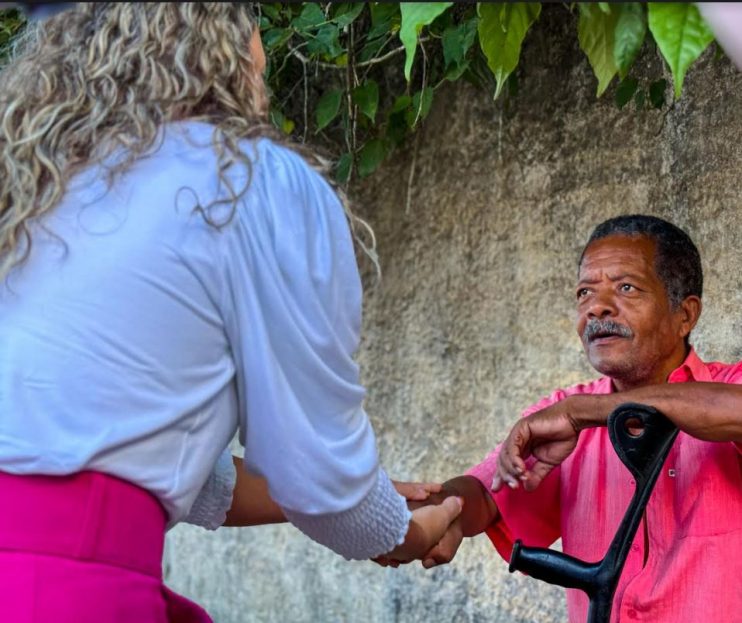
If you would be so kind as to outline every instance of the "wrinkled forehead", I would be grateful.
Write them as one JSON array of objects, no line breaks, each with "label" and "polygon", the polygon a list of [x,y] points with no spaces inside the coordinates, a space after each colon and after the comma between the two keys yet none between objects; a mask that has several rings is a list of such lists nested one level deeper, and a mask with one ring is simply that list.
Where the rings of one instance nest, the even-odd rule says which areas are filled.
[{"label": "wrinkled forehead", "polygon": [[616,272],[640,272],[648,277],[657,278],[656,269],[656,240],[645,235],[614,234],[589,242],[583,252],[578,267],[578,280],[592,273],[605,271]]}]

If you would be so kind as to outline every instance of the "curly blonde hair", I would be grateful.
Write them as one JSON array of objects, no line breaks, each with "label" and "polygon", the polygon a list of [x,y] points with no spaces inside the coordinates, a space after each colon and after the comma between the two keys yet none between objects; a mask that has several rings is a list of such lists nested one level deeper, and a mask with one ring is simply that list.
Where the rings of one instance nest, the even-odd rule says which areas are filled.
[{"label": "curly blonde hair", "polygon": [[[31,248],[30,224],[52,211],[64,195],[67,182],[77,172],[95,162],[101,162],[115,150],[125,148],[126,157],[109,171],[109,183],[152,147],[162,124],[191,118],[212,124],[220,164],[218,173],[229,192],[233,207],[249,186],[235,190],[228,185],[222,173],[237,161],[250,169],[250,160],[239,150],[238,141],[262,136],[285,144],[290,142],[268,123],[268,100],[262,74],[251,55],[249,43],[257,23],[250,3],[105,3],[77,3],[74,8],[26,27],[0,77],[0,278],[27,258]],[[328,163],[302,146],[291,144],[313,166],[326,174]],[[346,197],[339,193],[352,227],[357,220],[347,208]],[[200,212],[213,226],[206,208]],[[373,235],[370,253],[373,260]]]}]

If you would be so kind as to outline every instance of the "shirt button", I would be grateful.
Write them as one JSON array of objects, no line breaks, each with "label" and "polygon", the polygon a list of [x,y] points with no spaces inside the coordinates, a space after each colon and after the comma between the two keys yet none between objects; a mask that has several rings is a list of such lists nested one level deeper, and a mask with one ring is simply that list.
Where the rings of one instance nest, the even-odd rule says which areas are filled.
[{"label": "shirt button", "polygon": [[636,619],[637,618],[637,614],[636,610],[632,609],[627,610],[627,614],[628,618],[632,619]]},{"label": "shirt button", "polygon": [[631,549],[634,552],[638,552],[639,550],[639,546],[636,544],[632,544]]},{"label": "shirt button", "polygon": [[668,470],[668,476],[672,478],[674,478],[676,475],[676,470],[671,468],[671,469]]}]

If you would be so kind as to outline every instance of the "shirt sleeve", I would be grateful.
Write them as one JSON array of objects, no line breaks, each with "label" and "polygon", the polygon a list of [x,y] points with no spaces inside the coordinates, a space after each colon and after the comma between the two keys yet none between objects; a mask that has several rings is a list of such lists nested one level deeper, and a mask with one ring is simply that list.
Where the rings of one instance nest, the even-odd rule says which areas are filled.
[{"label": "shirt sleeve", "polygon": [[[499,444],[483,461],[470,469],[466,474],[476,477],[490,493],[499,511],[499,519],[486,529],[486,533],[499,553],[505,560],[509,561],[515,541],[521,539],[525,545],[539,547],[548,547],[561,536],[560,517],[560,467],[554,468],[535,491],[527,492],[521,487],[515,490],[505,486],[495,493],[491,491],[491,485],[497,466],[497,459],[501,448]],[[564,398],[563,392],[559,391],[524,410],[522,418],[555,403]],[[534,463],[532,456],[526,463]]]},{"label": "shirt sleeve", "polygon": [[[317,540],[347,556],[362,557],[384,553],[403,540],[410,520],[405,501],[379,469],[375,436],[363,407],[365,391],[359,380],[359,368],[352,356],[358,348],[361,316],[361,284],[345,213],[334,191],[297,153],[264,140],[259,142],[248,189],[223,239],[223,280],[222,313],[235,364],[240,416],[240,439],[245,448],[245,467],[266,478],[271,496],[295,525]],[[366,545],[345,550],[338,540],[347,531],[358,531],[356,541]],[[359,525],[352,509],[362,509],[374,521]],[[333,530],[312,530],[325,521]]]},{"label": "shirt sleeve", "polygon": [[741,71],[742,69],[742,39],[738,36],[742,28],[742,10],[737,3],[709,2],[697,2],[696,5],[703,18],[710,27],[718,44],[722,46],[726,54]]},{"label": "shirt sleeve", "polygon": [[215,530],[223,525],[226,519],[226,515],[232,505],[234,487],[236,482],[236,470],[229,449],[225,449],[219,457],[209,477],[200,491],[184,522],[200,526],[209,530]]},{"label": "shirt sleeve", "polygon": [[[742,385],[742,362],[738,362],[725,368],[719,379],[714,379],[727,384],[735,384]],[[732,442],[738,453],[742,454],[742,442]]]}]

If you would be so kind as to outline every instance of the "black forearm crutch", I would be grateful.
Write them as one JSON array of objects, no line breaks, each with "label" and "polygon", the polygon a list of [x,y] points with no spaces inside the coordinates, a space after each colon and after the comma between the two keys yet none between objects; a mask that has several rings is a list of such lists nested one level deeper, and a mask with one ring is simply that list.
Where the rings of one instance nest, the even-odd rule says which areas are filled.
[{"label": "black forearm crutch", "polygon": [[[614,593],[627,556],[645,508],[661,469],[678,432],[674,424],[656,409],[642,404],[626,403],[615,409],[608,419],[607,426],[611,442],[618,456],[635,478],[636,490],[618,529],[603,559],[597,562],[589,563],[557,551],[541,548],[523,546],[520,540],[516,541],[511,555],[510,572],[520,570],[538,579],[567,588],[575,588],[585,591],[590,601],[587,623],[609,623]],[[627,431],[627,425],[633,420],[638,420],[644,428],[635,435]]]}]

